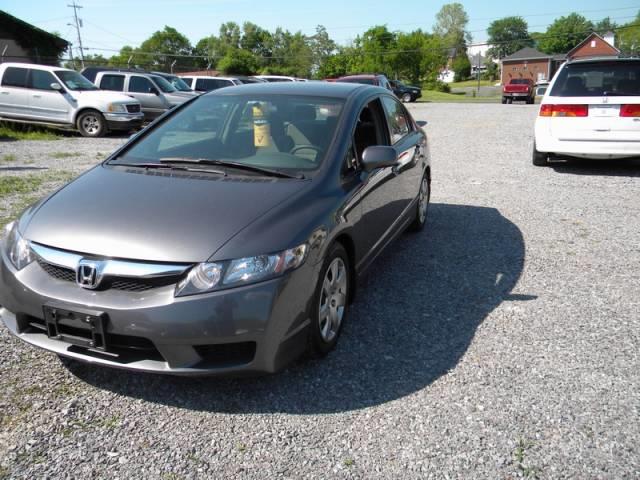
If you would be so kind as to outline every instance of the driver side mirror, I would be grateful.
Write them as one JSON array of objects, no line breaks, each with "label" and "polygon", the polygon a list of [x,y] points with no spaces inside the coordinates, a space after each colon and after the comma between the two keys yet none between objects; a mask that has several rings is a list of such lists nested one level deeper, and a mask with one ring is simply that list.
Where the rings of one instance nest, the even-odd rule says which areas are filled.
[{"label": "driver side mirror", "polygon": [[362,164],[363,168],[366,172],[370,172],[378,168],[390,167],[396,165],[398,161],[398,156],[396,150],[390,146],[369,146],[364,151],[362,157]]},{"label": "driver side mirror", "polygon": [[61,84],[57,82],[53,82],[49,85],[51,89],[62,93],[63,92],[63,88]]},{"label": "driver side mirror", "polygon": [[420,128],[424,127],[428,125],[428,122],[423,120],[420,120],[416,121],[416,123]]}]

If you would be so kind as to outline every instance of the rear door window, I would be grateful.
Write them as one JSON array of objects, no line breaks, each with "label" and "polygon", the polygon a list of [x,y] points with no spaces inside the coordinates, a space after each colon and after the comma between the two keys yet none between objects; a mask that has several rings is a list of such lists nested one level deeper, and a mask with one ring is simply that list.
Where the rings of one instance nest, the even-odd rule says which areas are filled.
[{"label": "rear door window", "polygon": [[14,87],[18,87],[27,88],[27,77],[28,69],[15,67],[8,67],[5,71],[2,80],[2,86]]},{"label": "rear door window", "polygon": [[103,76],[100,82],[100,88],[105,90],[116,91],[124,91],[124,79],[125,79],[124,75],[118,75],[108,74]]},{"label": "rear door window", "polygon": [[592,62],[578,63],[565,65],[559,73],[551,92],[551,96],[570,97],[630,96],[640,96],[640,61],[604,61],[602,62]]},{"label": "rear door window", "polygon": [[138,93],[152,93],[152,89],[155,88],[151,82],[151,81],[144,77],[138,76],[131,76],[129,83],[129,92]]}]

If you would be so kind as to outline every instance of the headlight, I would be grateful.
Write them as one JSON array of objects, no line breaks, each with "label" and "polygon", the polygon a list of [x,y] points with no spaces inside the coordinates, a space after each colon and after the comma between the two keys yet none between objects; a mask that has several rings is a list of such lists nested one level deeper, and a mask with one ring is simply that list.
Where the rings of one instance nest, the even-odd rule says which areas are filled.
[{"label": "headlight", "polygon": [[124,104],[113,103],[109,103],[107,106],[107,111],[113,113],[125,113],[127,112],[126,108]]},{"label": "headlight", "polygon": [[201,263],[192,268],[187,275],[177,286],[175,296],[183,296],[214,291],[221,289],[250,284],[274,278],[298,267],[305,261],[308,246],[304,244],[297,247],[273,254],[268,254],[215,263]]},{"label": "headlight", "polygon": [[23,238],[18,231],[18,222],[13,222],[5,227],[7,235],[5,242],[6,253],[14,267],[18,270],[22,269],[32,262],[34,258],[28,241]]}]

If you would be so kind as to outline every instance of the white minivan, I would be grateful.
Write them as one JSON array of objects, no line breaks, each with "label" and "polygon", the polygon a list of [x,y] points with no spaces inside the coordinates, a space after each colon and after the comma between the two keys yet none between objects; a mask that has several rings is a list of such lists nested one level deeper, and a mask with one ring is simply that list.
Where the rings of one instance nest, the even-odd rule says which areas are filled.
[{"label": "white minivan", "polygon": [[535,123],[535,137],[532,159],[534,165],[545,166],[553,156],[601,159],[610,159],[640,156],[640,58],[594,58],[570,61],[562,65],[551,82],[541,102],[539,113]]},{"label": "white minivan", "polygon": [[144,118],[139,101],[124,95],[100,90],[92,83],[77,72],[69,69],[41,65],[20,63],[0,63],[0,120],[4,120],[47,125],[58,127],[76,129],[84,136],[91,137],[103,136],[110,130],[129,131],[141,126]]}]

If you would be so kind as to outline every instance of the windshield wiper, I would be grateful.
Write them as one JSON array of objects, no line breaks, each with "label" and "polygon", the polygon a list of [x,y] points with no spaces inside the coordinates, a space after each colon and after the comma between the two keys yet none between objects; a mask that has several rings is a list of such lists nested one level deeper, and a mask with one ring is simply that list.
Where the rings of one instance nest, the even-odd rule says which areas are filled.
[{"label": "windshield wiper", "polygon": [[223,176],[227,176],[226,172],[220,170],[192,168],[183,166],[175,166],[167,164],[161,163],[154,163],[150,162],[146,163],[131,163],[111,162],[107,162],[107,165],[139,168],[152,169],[181,170],[180,171],[196,172],[211,173],[218,174]]},{"label": "windshield wiper", "polygon": [[166,157],[159,160],[162,164],[167,163],[179,163],[224,166],[260,173],[275,177],[286,178],[305,179],[304,175],[300,174],[296,175],[289,174],[282,171],[254,165],[224,160],[198,159],[191,159],[179,157]]}]

